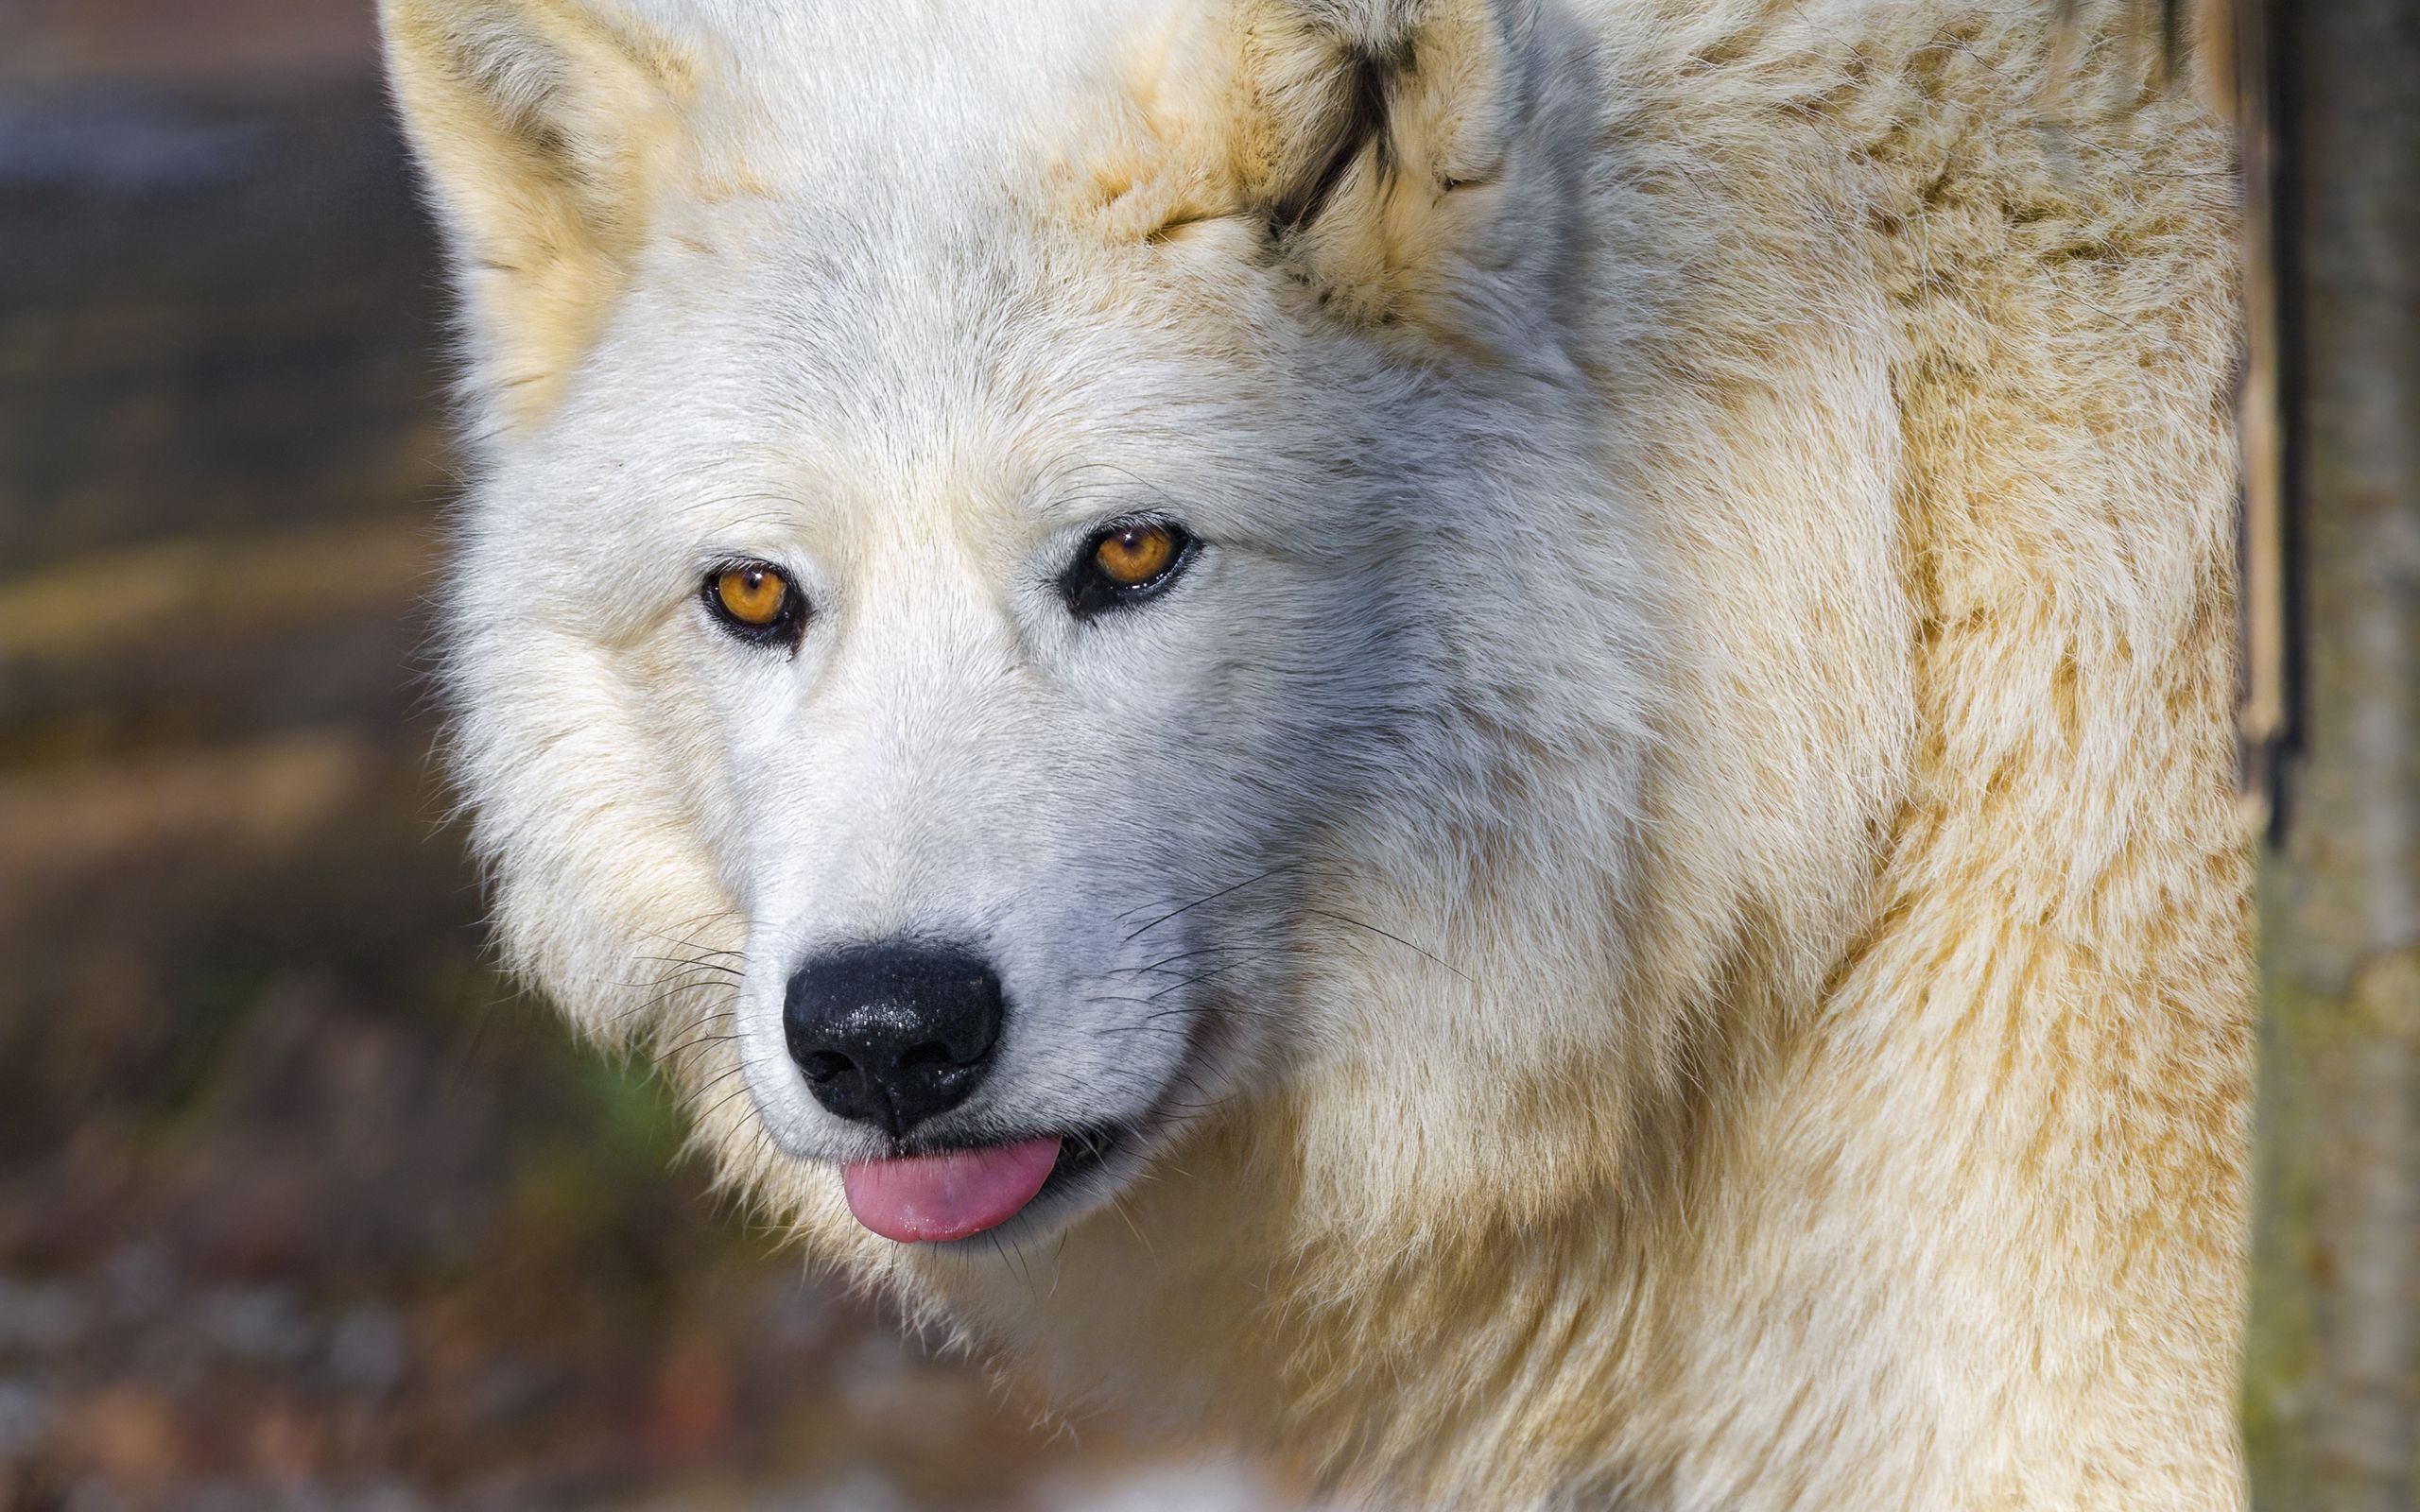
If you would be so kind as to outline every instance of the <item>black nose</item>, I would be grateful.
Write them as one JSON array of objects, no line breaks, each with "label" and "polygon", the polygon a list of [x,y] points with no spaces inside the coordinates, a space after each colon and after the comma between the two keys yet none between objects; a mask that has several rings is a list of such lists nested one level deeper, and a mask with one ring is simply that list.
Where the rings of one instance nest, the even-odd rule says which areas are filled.
[{"label": "black nose", "polygon": [[839,1117],[873,1124],[895,1137],[965,1101],[989,1069],[1004,1015],[1000,979],[980,958],[961,951],[916,944],[884,943],[852,947],[808,960],[787,983],[784,1022],[788,1049],[818,1101]]}]

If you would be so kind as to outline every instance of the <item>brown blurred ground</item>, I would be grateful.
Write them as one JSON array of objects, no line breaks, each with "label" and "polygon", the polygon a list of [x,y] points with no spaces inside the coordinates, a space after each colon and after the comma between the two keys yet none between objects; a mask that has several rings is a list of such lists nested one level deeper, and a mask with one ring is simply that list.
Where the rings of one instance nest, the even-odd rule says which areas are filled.
[{"label": "brown blurred ground", "polygon": [[426,758],[432,729],[413,663],[436,515],[448,488],[432,255],[375,83],[367,0],[0,0],[0,1509],[318,1508],[1237,1506],[1264,1503],[1253,1481],[1224,1470],[1160,1470],[1102,1432],[1046,1439],[966,1366],[937,1360],[766,1251],[677,1159],[678,1122],[646,1079],[572,1050],[538,1006],[513,1000],[482,962],[478,900]]}]

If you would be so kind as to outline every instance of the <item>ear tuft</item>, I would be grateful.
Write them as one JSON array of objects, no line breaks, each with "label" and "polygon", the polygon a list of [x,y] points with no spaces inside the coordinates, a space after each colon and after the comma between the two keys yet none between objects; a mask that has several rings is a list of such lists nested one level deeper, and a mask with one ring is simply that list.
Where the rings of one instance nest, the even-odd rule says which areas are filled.
[{"label": "ear tuft", "polygon": [[630,263],[644,240],[657,194],[685,148],[683,114],[694,85],[692,60],[613,0],[381,0],[380,12],[392,87],[451,248],[471,340],[470,399],[484,431],[494,436],[524,429],[547,414],[627,280]]},{"label": "ear tuft", "polygon": [[[1504,266],[1501,240],[1514,232],[1467,196],[1525,164],[1524,144],[1547,101],[1552,53],[1530,0],[1234,0],[1211,10],[1185,43],[1159,44],[1136,98],[1165,156],[1157,171],[1134,174],[1137,182],[1183,183],[1184,191],[1157,197],[1165,210],[1151,235],[1209,216],[1251,216],[1319,290],[1323,307],[1374,324],[1454,325],[1457,340],[1484,339],[1457,310],[1456,289],[1476,262]],[[1525,165],[1551,170],[1532,152]]]},{"label": "ear tuft", "polygon": [[1401,67],[1363,48],[1349,48],[1342,60],[1339,86],[1343,104],[1325,112],[1332,118],[1326,129],[1333,140],[1312,157],[1317,166],[1306,174],[1297,174],[1297,184],[1277,194],[1265,212],[1272,232],[1282,237],[1298,232],[1324,209],[1348,171],[1366,153],[1374,153],[1376,164],[1382,170],[1388,166],[1388,95],[1390,76]]}]

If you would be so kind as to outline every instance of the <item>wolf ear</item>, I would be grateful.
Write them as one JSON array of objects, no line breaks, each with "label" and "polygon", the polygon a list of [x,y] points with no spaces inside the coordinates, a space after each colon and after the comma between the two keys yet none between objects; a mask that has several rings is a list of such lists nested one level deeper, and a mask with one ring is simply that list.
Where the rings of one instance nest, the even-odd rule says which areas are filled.
[{"label": "wolf ear", "polygon": [[1542,250],[1531,238],[1553,228],[1508,221],[1522,198],[1503,192],[1512,179],[1558,169],[1546,150],[1540,117],[1555,104],[1561,54],[1531,0],[1229,0],[1197,28],[1163,41],[1137,82],[1137,99],[1167,161],[1137,178],[1160,188],[1151,236],[1179,235],[1195,221],[1249,216],[1343,314],[1376,322],[1448,319],[1475,271],[1511,271]]},{"label": "wolf ear", "polygon": [[692,72],[686,56],[612,0],[379,0],[388,67],[407,131],[430,181],[437,213],[450,243],[471,335],[473,401],[490,433],[523,429],[546,413],[624,284],[656,194],[683,147],[682,112]]}]

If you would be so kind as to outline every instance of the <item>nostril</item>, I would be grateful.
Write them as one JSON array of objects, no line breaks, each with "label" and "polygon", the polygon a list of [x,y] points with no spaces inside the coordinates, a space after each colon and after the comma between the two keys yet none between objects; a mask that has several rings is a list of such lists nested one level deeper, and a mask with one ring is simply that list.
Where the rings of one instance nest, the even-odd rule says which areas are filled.
[{"label": "nostril", "polygon": [[943,1069],[959,1065],[959,1061],[947,1046],[938,1041],[928,1040],[912,1046],[899,1056],[897,1063],[903,1070]]},{"label": "nostril", "polygon": [[802,1069],[810,1079],[819,1082],[829,1081],[856,1070],[855,1064],[847,1056],[828,1051],[809,1051],[799,1057]]}]

